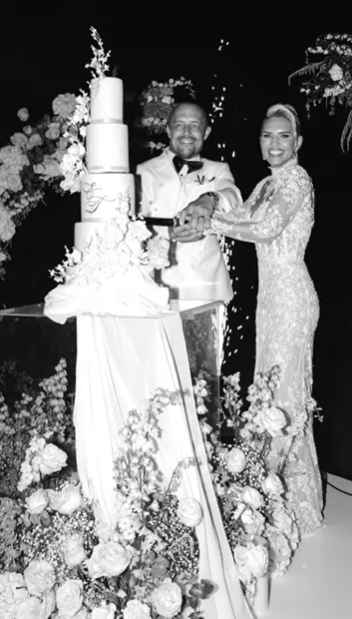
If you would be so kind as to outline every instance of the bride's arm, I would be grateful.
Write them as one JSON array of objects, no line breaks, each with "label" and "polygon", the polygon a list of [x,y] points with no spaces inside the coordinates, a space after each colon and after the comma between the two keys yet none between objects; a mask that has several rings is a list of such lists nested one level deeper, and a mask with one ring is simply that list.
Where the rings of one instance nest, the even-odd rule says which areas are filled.
[{"label": "bride's arm", "polygon": [[232,238],[244,241],[258,243],[270,243],[278,237],[291,221],[299,209],[304,199],[313,199],[313,190],[311,182],[309,178],[306,174],[295,171],[284,183],[277,188],[269,201],[262,219],[258,221],[236,221],[230,216],[223,215],[217,212],[213,216],[211,224],[211,231]]}]

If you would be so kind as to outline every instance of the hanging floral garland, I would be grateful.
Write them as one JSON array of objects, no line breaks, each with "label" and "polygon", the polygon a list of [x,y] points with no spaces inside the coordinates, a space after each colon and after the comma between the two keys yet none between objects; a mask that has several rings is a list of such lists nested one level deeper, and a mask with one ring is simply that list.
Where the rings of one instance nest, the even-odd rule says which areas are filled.
[{"label": "hanging floral garland", "polygon": [[306,51],[306,65],[289,76],[289,82],[293,78],[300,78],[301,82],[300,91],[306,96],[306,107],[309,115],[311,107],[323,103],[327,106],[330,116],[335,113],[336,104],[344,106],[349,110],[346,122],[341,135],[341,144],[342,150],[348,149],[352,136],[352,35],[346,34],[330,34],[318,36],[314,47],[309,47]]}]

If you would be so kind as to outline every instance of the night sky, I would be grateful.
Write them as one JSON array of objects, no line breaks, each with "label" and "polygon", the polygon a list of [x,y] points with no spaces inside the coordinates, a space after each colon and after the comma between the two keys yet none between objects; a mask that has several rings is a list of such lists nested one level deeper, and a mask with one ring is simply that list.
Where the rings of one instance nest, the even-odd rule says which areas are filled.
[{"label": "night sky", "polygon": [[[134,114],[138,112],[138,94],[153,80],[162,81],[183,76],[193,81],[199,100],[210,110],[213,95],[212,86],[226,85],[227,93],[224,118],[213,127],[212,154],[215,159],[217,140],[226,141],[228,157],[235,149],[237,157],[228,160],[245,198],[257,181],[267,173],[260,156],[258,144],[258,129],[266,107],[275,102],[291,102],[297,107],[303,122],[304,143],[299,160],[311,174],[316,190],[316,223],[307,254],[307,263],[319,295],[322,311],[317,337],[316,369],[321,373],[317,381],[318,395],[332,411],[336,397],[326,391],[336,357],[343,355],[336,342],[350,340],[352,329],[350,276],[346,277],[350,263],[349,213],[352,206],[350,183],[351,153],[343,154],[340,148],[340,135],[347,113],[341,109],[331,118],[323,108],[316,109],[308,121],[297,81],[288,86],[288,75],[304,65],[306,47],[314,44],[316,37],[327,32],[346,32],[346,20],[343,13],[335,24],[330,15],[308,24],[292,4],[281,10],[270,5],[258,16],[253,4],[252,15],[246,19],[234,5],[231,25],[225,15],[221,27],[211,19],[214,9],[197,17],[187,16],[184,5],[146,6],[142,16],[134,3],[127,12],[117,5],[93,5],[37,5],[2,9],[2,31],[0,39],[0,56],[2,85],[0,139],[5,146],[13,132],[22,129],[16,115],[19,108],[28,107],[32,121],[51,110],[52,100],[59,94],[87,89],[90,73],[84,66],[91,59],[89,27],[94,26],[102,37],[106,50],[112,50],[111,67],[117,66],[125,87],[126,121],[133,137]],[[0,284],[0,303],[8,306],[42,301],[45,293],[53,286],[47,271],[63,259],[63,246],[73,244],[73,225],[79,218],[79,196],[61,198],[48,194],[45,204],[37,207],[20,228],[12,243],[12,261],[8,263],[6,281]],[[235,255],[240,303],[254,316],[256,276],[254,248],[246,244]],[[218,47],[221,38],[231,43],[220,53]],[[143,158],[143,153],[132,153],[132,157]],[[249,330],[247,336],[253,342],[253,332]],[[335,390],[342,391],[337,379]]]}]

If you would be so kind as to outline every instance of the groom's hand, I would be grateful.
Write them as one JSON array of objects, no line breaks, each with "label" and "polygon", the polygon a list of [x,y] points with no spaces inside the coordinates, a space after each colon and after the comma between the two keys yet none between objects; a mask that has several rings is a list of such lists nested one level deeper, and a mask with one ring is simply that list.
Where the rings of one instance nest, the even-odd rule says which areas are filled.
[{"label": "groom's hand", "polygon": [[211,217],[215,206],[213,198],[207,194],[203,194],[194,201],[190,203],[181,212],[179,217],[180,225],[182,225],[187,221],[188,221],[192,230],[203,233],[206,230],[210,228]]},{"label": "groom's hand", "polygon": [[190,222],[187,220],[185,224],[176,226],[169,228],[169,232],[170,240],[176,242],[193,242],[199,240],[204,236],[202,232],[198,232],[197,230],[193,230],[190,225]]}]

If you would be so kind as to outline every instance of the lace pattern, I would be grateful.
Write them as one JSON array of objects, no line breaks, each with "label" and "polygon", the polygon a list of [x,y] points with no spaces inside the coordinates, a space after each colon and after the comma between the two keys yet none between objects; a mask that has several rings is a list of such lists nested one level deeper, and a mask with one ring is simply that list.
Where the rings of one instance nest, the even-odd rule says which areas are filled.
[{"label": "lace pattern", "polygon": [[313,437],[311,396],[312,386],[312,362],[313,340],[319,314],[318,298],[304,262],[304,255],[314,221],[314,194],[311,180],[303,168],[292,161],[271,176],[261,181],[235,217],[216,214],[212,223],[213,231],[241,240],[255,243],[258,258],[259,280],[256,321],[256,371],[267,371],[274,365],[279,365],[282,372],[282,380],[276,394],[277,405],[285,411],[290,420],[290,431],[284,438],[275,440],[269,462],[273,468],[283,467],[289,503],[295,513],[301,534],[309,533],[321,525],[322,496],[321,482]]}]

